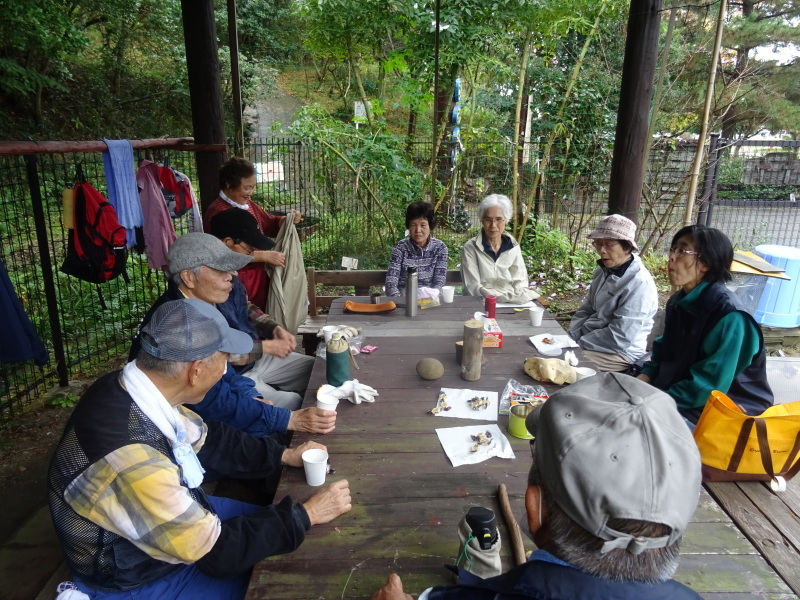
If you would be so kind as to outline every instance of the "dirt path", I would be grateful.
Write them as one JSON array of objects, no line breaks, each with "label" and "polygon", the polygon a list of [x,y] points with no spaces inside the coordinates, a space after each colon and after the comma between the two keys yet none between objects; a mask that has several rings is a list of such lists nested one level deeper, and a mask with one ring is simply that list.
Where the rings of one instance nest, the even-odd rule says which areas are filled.
[{"label": "dirt path", "polygon": [[251,123],[254,136],[263,139],[273,136],[272,127],[273,123],[279,122],[281,126],[280,131],[284,131],[290,125],[295,114],[303,105],[300,100],[278,89],[275,97],[257,102],[255,106],[246,108],[244,112],[246,119]]}]

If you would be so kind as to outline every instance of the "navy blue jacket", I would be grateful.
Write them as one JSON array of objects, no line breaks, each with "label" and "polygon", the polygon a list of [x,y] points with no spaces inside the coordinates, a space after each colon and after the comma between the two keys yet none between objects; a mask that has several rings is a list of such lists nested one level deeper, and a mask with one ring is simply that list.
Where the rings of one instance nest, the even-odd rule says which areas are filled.
[{"label": "navy blue jacket", "polygon": [[22,304],[15,291],[4,264],[0,261],[0,312],[4,317],[2,341],[0,345],[0,363],[22,362],[32,359],[37,366],[42,366],[48,362],[49,358],[48,354],[23,308]]},{"label": "navy blue jacket", "polygon": [[700,596],[689,588],[673,580],[655,584],[631,582],[614,582],[593,576],[576,568],[539,560],[531,560],[501,575],[487,579],[480,578],[462,569],[458,569],[459,585],[433,588],[428,596],[428,600],[604,600],[699,600]]}]

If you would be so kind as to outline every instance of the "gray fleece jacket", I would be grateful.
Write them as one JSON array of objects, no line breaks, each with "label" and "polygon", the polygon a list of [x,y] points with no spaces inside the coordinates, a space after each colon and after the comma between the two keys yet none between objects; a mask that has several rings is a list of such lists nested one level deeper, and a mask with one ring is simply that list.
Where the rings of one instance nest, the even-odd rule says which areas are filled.
[{"label": "gray fleece jacket", "polygon": [[653,318],[658,308],[658,297],[654,280],[637,255],[633,255],[633,262],[620,277],[599,266],[595,271],[589,291],[570,323],[568,333],[582,349],[611,354],[619,354],[632,364],[645,355],[647,338],[653,326]]}]

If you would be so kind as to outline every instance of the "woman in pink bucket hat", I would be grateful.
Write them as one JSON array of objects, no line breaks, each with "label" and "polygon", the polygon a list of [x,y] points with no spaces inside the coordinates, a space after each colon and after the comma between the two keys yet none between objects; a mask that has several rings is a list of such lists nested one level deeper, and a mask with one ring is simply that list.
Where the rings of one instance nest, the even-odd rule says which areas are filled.
[{"label": "woman in pink bucket hat", "polygon": [[653,318],[658,308],[658,298],[655,282],[637,254],[636,235],[636,224],[625,216],[615,214],[604,217],[588,236],[599,256],[589,291],[570,323],[568,333],[581,347],[589,360],[593,361],[601,371],[627,371],[646,354],[647,338],[653,326]]}]

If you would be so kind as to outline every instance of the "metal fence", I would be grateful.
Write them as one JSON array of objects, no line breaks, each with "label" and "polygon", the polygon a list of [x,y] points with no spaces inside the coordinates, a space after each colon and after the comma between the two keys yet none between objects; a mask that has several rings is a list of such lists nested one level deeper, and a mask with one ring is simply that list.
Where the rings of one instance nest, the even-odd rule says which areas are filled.
[{"label": "metal fence", "polygon": [[[65,257],[67,233],[62,223],[62,191],[75,182],[78,164],[89,182],[104,194],[107,188],[100,150],[74,152],[49,152],[30,155],[0,154],[0,259],[7,269],[15,291],[51,358],[42,369],[27,362],[0,363],[0,424],[6,423],[55,384],[105,371],[122,361],[139,320],[165,287],[163,274],[148,268],[145,256],[132,252],[129,258],[126,275],[99,286],[107,308],[102,307],[97,286],[67,276],[58,270]],[[405,199],[381,188],[384,168],[352,170],[335,151],[306,140],[277,138],[248,141],[244,156],[257,165],[259,183],[255,199],[275,214],[298,208],[305,216],[301,234],[306,265],[322,268],[338,268],[342,255],[360,258],[360,268],[385,268],[391,247],[402,234]],[[454,177],[442,196],[444,217],[465,216],[449,221],[460,233],[449,232],[451,242],[475,233],[463,228],[478,225],[473,212],[485,193],[512,193],[513,161],[519,161],[520,200],[531,215],[581,241],[606,211],[610,152],[598,152],[584,172],[571,172],[559,158],[569,149],[552,146],[552,161],[536,191],[533,184],[543,148],[534,143],[525,148],[530,160],[523,162],[509,140],[497,139],[489,141],[467,140],[455,161]],[[761,242],[800,245],[800,223],[796,202],[790,200],[734,200],[714,197],[714,183],[721,166],[743,158],[724,146],[716,151],[699,198],[702,219],[726,232],[742,250]],[[653,149],[645,180],[640,215],[640,242],[659,249],[683,221],[686,187],[695,145],[666,143]],[[160,147],[136,149],[136,159],[165,161],[197,183],[194,151]],[[405,157],[417,170],[408,174],[422,179],[431,151],[430,142],[407,145]],[[188,229],[187,215],[174,222],[178,234]],[[797,156],[797,141],[778,150]],[[0,326],[0,345],[10,343]],[[373,197],[364,190],[368,185],[380,195]]]},{"label": "metal fence", "polygon": [[[87,181],[105,195],[106,185],[101,152],[74,152],[60,154],[13,155],[0,157],[0,259],[7,269],[15,292],[50,356],[48,364],[40,368],[29,362],[0,363],[0,423],[4,423],[30,403],[41,398],[46,387],[98,372],[123,355],[141,316],[166,287],[162,273],[148,269],[146,257],[135,252],[129,255],[125,276],[97,286],[66,275],[58,270],[66,257],[67,232],[62,223],[62,192],[77,181],[76,171],[80,166]],[[193,153],[159,148],[136,150],[136,160],[147,158],[160,162],[164,161],[196,181]],[[179,233],[188,229],[188,214],[173,223]],[[0,343],[8,347],[13,343],[0,327]]]}]

